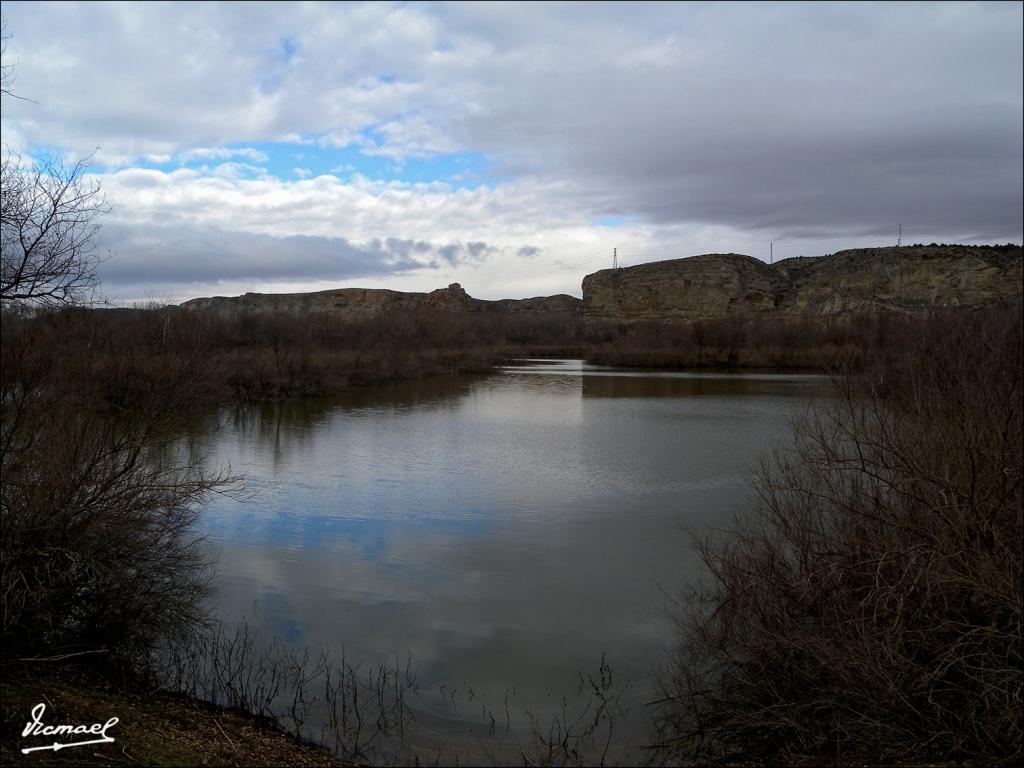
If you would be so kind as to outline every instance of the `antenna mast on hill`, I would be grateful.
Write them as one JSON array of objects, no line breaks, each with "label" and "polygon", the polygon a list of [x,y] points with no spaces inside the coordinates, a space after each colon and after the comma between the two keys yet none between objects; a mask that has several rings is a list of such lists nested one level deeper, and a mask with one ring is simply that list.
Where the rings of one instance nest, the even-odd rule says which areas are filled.
[{"label": "antenna mast on hill", "polygon": [[770,242],[770,263],[773,263],[773,242],[774,241]]},{"label": "antenna mast on hill", "polygon": [[613,269],[618,269],[617,252],[617,248],[613,248]]},{"label": "antenna mast on hill", "polygon": [[900,222],[899,227],[899,231],[897,247],[901,247],[902,233],[902,225]]}]

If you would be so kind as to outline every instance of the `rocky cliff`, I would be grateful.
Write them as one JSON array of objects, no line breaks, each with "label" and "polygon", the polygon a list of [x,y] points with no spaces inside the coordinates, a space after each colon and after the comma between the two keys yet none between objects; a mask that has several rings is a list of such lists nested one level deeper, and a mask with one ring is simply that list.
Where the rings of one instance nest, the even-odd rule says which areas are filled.
[{"label": "rocky cliff", "polygon": [[402,292],[384,289],[344,288],[311,293],[279,294],[247,293],[241,296],[200,298],[184,302],[180,308],[192,311],[210,311],[226,314],[261,313],[284,313],[298,315],[317,313],[328,313],[343,320],[358,320],[370,318],[383,313],[414,310],[437,310],[465,313],[485,312],[522,315],[559,315],[571,320],[580,316],[582,309],[582,301],[566,294],[517,300],[486,301],[470,297],[459,284],[454,283],[445,288],[426,293]]},{"label": "rocky cliff", "polygon": [[934,307],[979,307],[1020,299],[1022,292],[1022,251],[1020,246],[910,246],[906,247],[845,250],[828,256],[788,259],[770,265],[748,256],[736,254],[711,254],[600,271],[583,279],[583,314],[587,321],[699,320],[738,315],[808,316],[885,311],[919,313]]}]

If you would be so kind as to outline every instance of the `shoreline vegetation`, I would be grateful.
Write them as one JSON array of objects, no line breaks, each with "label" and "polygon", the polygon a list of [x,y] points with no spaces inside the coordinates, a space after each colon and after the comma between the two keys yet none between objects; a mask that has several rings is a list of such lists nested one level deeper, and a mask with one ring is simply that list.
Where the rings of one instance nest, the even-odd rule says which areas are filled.
[{"label": "shoreline vegetation", "polygon": [[36,314],[4,313],[3,362],[9,381],[45,376],[48,387],[88,408],[124,414],[152,408],[157,400],[164,412],[202,409],[225,404],[250,404],[332,395],[349,388],[436,375],[489,372],[497,365],[521,357],[579,357],[594,365],[710,371],[779,370],[833,371],[839,363],[853,371],[900,355],[911,339],[948,320],[994,310],[936,309],[924,315],[877,313],[815,318],[732,317],[686,322],[587,323],[560,315],[505,316],[463,315],[442,310],[409,310],[360,321],[340,320],[327,314],[241,313],[233,315],[158,306],[133,309],[68,308]]},{"label": "shoreline vegetation", "polygon": [[791,438],[764,459],[754,484],[759,499],[724,528],[695,542],[708,576],[681,599],[676,614],[680,643],[660,681],[662,696],[655,744],[672,763],[792,764],[1015,765],[1024,754],[1020,714],[1024,700],[1024,489],[1024,316],[1019,305],[1012,310],[954,314],[905,329],[896,346],[836,378],[841,396],[794,420]]}]

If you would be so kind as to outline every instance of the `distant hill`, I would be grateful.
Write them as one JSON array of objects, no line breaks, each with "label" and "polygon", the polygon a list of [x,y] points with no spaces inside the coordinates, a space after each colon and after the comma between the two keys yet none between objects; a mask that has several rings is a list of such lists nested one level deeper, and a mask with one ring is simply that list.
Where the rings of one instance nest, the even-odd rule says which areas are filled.
[{"label": "distant hill", "polygon": [[386,312],[432,309],[460,313],[475,313],[482,312],[524,315],[560,315],[570,319],[577,319],[582,311],[582,302],[577,298],[563,294],[546,297],[490,301],[471,298],[457,282],[429,293],[396,291],[384,289],[345,288],[309,293],[281,294],[246,293],[242,296],[199,298],[184,302],[180,307],[192,311],[207,311],[229,314],[282,312],[297,315],[324,313],[346,320],[368,319]]},{"label": "distant hill", "polygon": [[791,258],[771,264],[740,254],[709,254],[596,272],[583,278],[583,314],[586,321],[696,320],[765,314],[776,316],[801,317],[887,311],[914,314],[938,307],[982,307],[1019,300],[1022,295],[1022,246],[913,245],[915,246],[845,250],[828,256]]}]

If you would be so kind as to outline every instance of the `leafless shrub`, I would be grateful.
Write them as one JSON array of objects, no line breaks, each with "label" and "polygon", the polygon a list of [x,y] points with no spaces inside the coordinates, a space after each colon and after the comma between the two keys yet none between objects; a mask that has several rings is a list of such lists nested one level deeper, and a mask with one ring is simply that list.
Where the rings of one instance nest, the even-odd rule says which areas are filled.
[{"label": "leafless shrub", "polygon": [[[130,665],[147,656],[156,640],[191,630],[202,621],[200,603],[206,587],[208,563],[191,527],[201,503],[210,492],[226,489],[227,476],[210,472],[176,440],[170,425],[191,395],[194,356],[168,350],[167,326],[158,314],[136,315],[135,340],[159,329],[159,337],[146,340],[159,354],[145,354],[138,343],[124,345],[117,355],[100,355],[106,331],[98,314],[80,308],[93,301],[100,255],[97,238],[102,217],[108,210],[98,182],[88,176],[88,158],[68,166],[58,158],[31,162],[5,146],[0,161],[0,313],[3,317],[0,395],[0,615],[5,652],[35,660],[103,652]],[[13,95],[14,66],[6,57],[6,19],[0,23],[0,86],[6,110]]]},{"label": "leafless shrub", "polygon": [[521,751],[525,764],[539,766],[607,766],[617,723],[621,724],[629,716],[621,701],[629,688],[620,686],[613,680],[613,671],[602,653],[597,676],[580,674],[576,700],[571,703],[564,697],[560,712],[543,719],[529,712],[531,739],[527,749]]},{"label": "leafless shrub", "polygon": [[696,321],[655,321],[632,323],[616,329],[591,330],[591,344],[586,358],[592,363],[646,367],[711,368],[825,368],[841,357],[849,361],[897,353],[905,340],[914,335],[916,329],[928,326],[932,320],[887,313],[814,318],[758,317],[727,317]]},{"label": "leafless shrub", "polygon": [[365,665],[350,663],[343,649],[339,658],[326,649],[317,654],[285,645],[279,638],[268,638],[244,621],[230,633],[220,624],[210,625],[206,630],[174,637],[159,646],[150,659],[148,673],[156,682],[172,690],[185,691],[201,699],[273,719],[295,736],[322,744],[344,759],[368,762],[400,754],[404,744],[406,730],[415,719],[408,700],[419,688],[410,658],[390,664]]},{"label": "leafless shrub", "polygon": [[226,475],[209,471],[175,439],[168,420],[174,416],[175,398],[151,401],[146,408],[109,412],[83,404],[48,351],[40,349],[33,334],[4,338],[0,441],[3,482],[0,496],[0,601],[3,641],[8,654],[33,656],[102,649],[124,660],[137,659],[160,635],[187,630],[201,621],[200,603],[208,578],[206,557],[191,528],[200,504],[209,493],[229,487]]},{"label": "leafless shrub", "polygon": [[822,407],[796,423],[792,444],[778,450],[757,480],[761,505],[724,535],[700,541],[700,551],[711,575],[708,584],[692,592],[678,618],[683,640],[662,684],[657,745],[666,760],[885,762],[1016,762],[1022,755],[1020,716],[1024,702],[1022,639],[1022,317],[1019,305],[1014,311],[981,313],[936,321],[906,347],[906,359],[842,379],[844,397],[834,407]]}]

